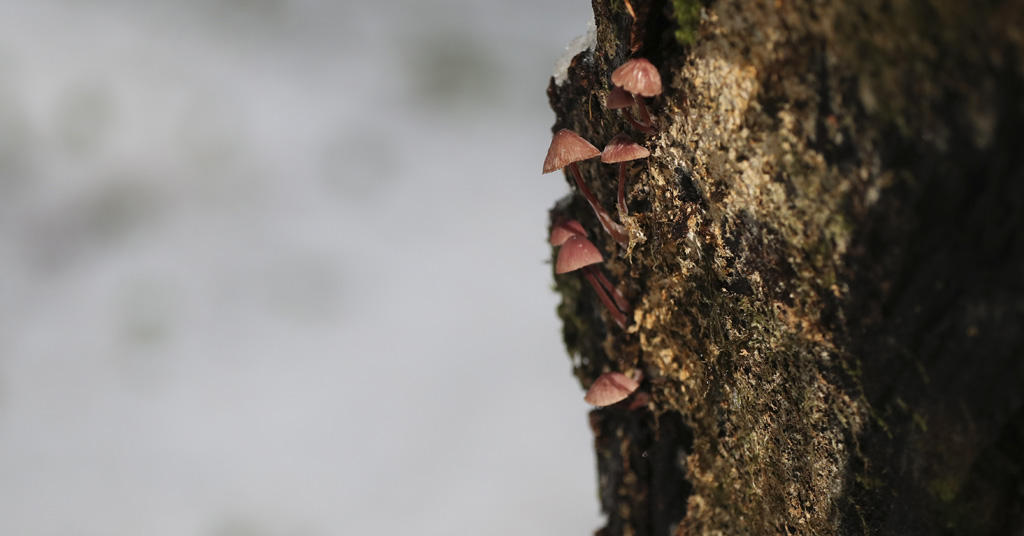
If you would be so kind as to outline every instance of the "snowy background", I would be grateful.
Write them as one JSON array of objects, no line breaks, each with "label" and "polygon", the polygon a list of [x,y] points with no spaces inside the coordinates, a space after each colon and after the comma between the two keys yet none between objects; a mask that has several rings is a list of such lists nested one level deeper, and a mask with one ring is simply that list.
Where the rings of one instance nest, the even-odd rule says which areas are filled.
[{"label": "snowy background", "polygon": [[475,0],[365,2],[314,0],[1,0],[0,5],[0,534],[13,536],[544,535],[589,534],[600,525],[586,407],[561,343],[545,239],[546,209],[567,191],[563,178],[539,174],[553,121],[544,92],[555,62],[571,38],[585,31],[590,9],[587,0]]}]

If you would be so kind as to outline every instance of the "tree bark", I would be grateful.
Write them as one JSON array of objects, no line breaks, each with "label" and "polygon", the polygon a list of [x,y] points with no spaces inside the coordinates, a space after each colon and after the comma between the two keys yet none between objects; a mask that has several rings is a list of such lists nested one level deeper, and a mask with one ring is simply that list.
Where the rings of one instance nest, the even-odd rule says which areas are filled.
[{"label": "tree bark", "polygon": [[[557,128],[570,128],[600,147],[621,131],[651,150],[652,156],[627,168],[628,249],[606,236],[581,195],[572,195],[552,209],[552,218],[578,218],[605,256],[604,267],[635,307],[628,329],[619,329],[579,274],[556,275],[565,340],[583,388],[605,371],[641,372],[648,405],[630,411],[634,399],[590,413],[599,470],[599,498],[608,518],[603,535],[730,534],[1021,534],[1024,529],[1024,69],[1024,2],[887,1],[593,0],[598,45],[572,59],[568,81],[548,88]],[[645,57],[659,67],[666,92],[648,101],[658,131],[647,137],[604,106],[613,69],[631,57]],[[618,168],[594,160],[579,164],[585,178],[606,209],[615,207]]]}]

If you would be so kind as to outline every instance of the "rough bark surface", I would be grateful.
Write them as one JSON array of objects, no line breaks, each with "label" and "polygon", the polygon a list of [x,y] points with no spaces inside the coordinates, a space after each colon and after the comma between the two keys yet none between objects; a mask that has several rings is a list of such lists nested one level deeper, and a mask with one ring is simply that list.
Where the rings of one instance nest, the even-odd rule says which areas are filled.
[{"label": "rough bark surface", "polygon": [[[603,535],[728,534],[1020,534],[1024,531],[1024,73],[1024,1],[904,1],[594,0],[598,45],[574,58],[565,84],[548,86],[557,129],[569,127],[599,147],[623,131],[651,150],[651,158],[628,166],[629,248],[606,236],[581,195],[563,199],[551,216],[580,219],[606,257],[603,267],[635,306],[628,330],[618,329],[581,275],[556,275],[565,340],[583,388],[605,371],[643,372],[647,407],[629,411],[629,401],[591,413],[599,470],[599,497],[608,518]],[[604,106],[614,68],[635,55],[657,64],[667,91],[649,102],[659,132],[646,137]],[[617,168],[594,159],[579,166],[607,210],[615,206]]]}]

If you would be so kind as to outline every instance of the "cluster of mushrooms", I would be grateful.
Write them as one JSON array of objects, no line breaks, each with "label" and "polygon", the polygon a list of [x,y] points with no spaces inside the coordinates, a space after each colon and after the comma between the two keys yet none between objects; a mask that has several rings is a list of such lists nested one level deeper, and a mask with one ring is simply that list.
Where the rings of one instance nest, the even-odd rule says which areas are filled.
[{"label": "cluster of mushrooms", "polygon": [[[620,222],[628,213],[625,201],[625,174],[627,162],[648,157],[650,153],[647,149],[635,143],[625,134],[615,135],[602,152],[570,129],[562,129],[554,135],[544,163],[543,173],[550,173],[568,167],[579,190],[590,205],[602,227],[614,240],[624,247],[628,246],[629,234],[624,225],[612,217],[602,206],[583,180],[577,162],[600,156],[603,163],[619,164],[617,207]],[[603,256],[596,246],[588,240],[588,234],[579,221],[569,219],[554,222],[550,239],[551,246],[560,247],[555,268],[556,275],[580,270],[593,288],[617,325],[624,330],[627,326],[632,308],[627,299],[605,275],[599,264],[603,262]],[[635,58],[626,62],[614,71],[611,78],[614,87],[606,102],[607,108],[621,110],[626,121],[640,132],[651,134],[656,131],[643,98],[656,96],[662,92],[660,73],[647,59]],[[617,372],[608,372],[600,376],[592,385],[584,399],[594,406],[606,406],[625,400],[639,387],[639,378],[634,379]],[[636,119],[629,110],[634,104],[638,107],[640,119]],[[637,396],[631,406],[646,405],[646,400]]]}]

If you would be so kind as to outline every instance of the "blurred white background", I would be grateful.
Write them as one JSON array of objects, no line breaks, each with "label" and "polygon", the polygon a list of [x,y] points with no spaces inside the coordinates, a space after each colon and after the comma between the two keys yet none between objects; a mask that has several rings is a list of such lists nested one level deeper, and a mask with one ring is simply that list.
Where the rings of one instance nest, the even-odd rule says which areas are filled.
[{"label": "blurred white background", "polygon": [[0,535],[25,536],[511,535],[588,534],[600,525],[586,408],[561,341],[545,241],[546,210],[568,190],[562,177],[539,175],[554,118],[544,92],[556,59],[590,19],[588,0],[330,2],[325,0],[0,0]]}]

